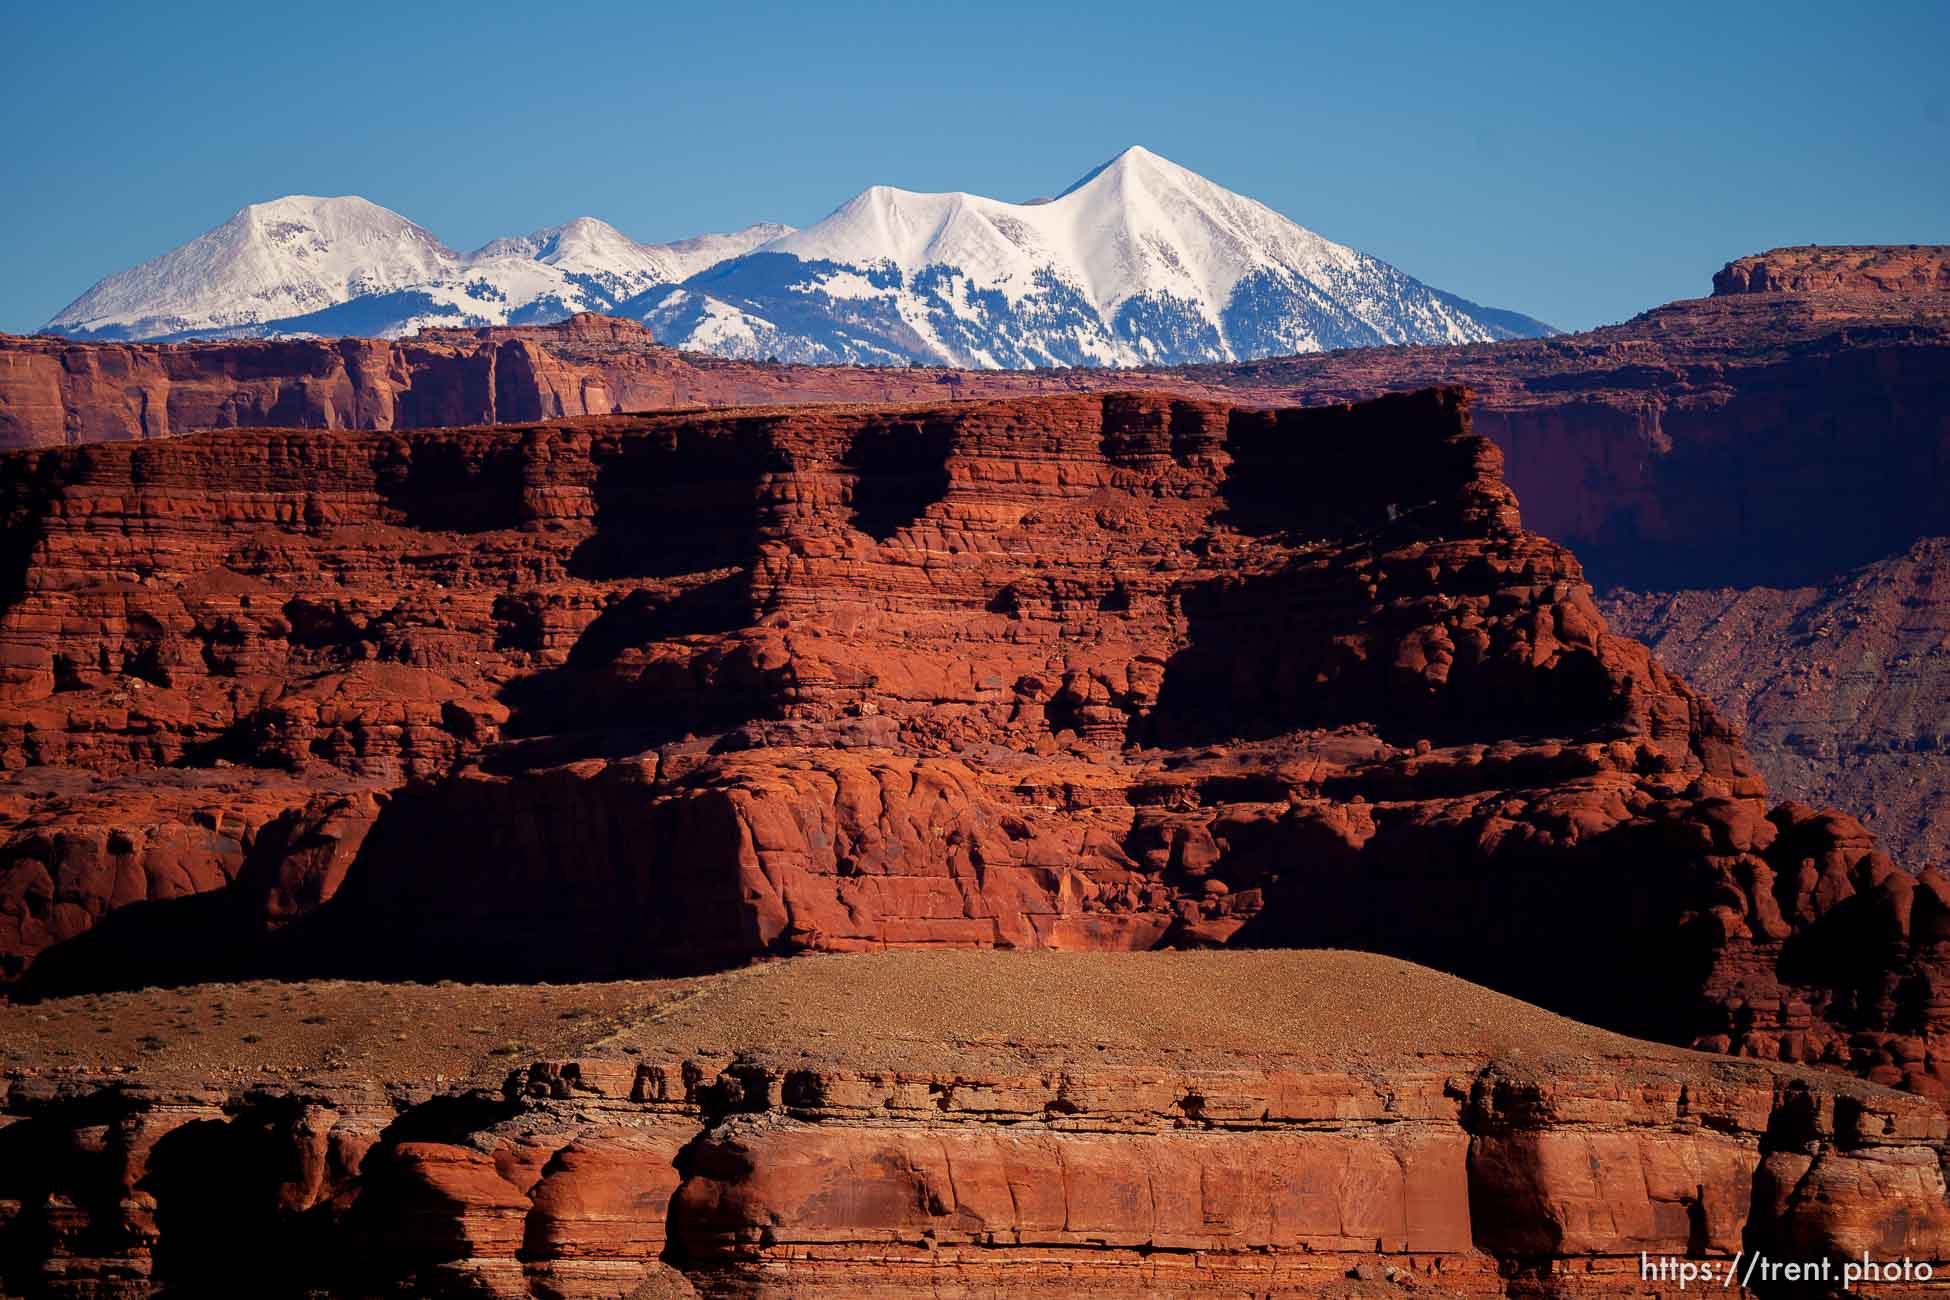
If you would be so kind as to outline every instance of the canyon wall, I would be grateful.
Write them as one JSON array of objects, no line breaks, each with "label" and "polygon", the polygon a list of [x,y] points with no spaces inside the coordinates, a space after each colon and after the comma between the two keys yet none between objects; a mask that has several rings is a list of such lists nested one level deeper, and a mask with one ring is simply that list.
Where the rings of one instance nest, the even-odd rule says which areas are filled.
[{"label": "canyon wall", "polygon": [[1470,432],[1465,396],[1447,389],[1317,410],[1264,411],[1154,394],[638,417],[417,433],[238,431],[18,455],[6,462],[4,554],[14,592],[0,621],[0,763],[8,768],[0,868],[0,970],[25,993],[269,973],[531,979],[711,969],[762,955],[899,946],[1125,949],[1223,944],[1345,946],[1397,953],[1598,1023],[1675,1041],[1832,1066],[1942,1096],[1939,933],[1950,886],[1936,871],[1905,875],[1850,817],[1765,802],[1765,785],[1719,714],[1639,645],[1609,632],[1569,551],[1522,528],[1493,443]]},{"label": "canyon wall", "polygon": [[558,326],[427,332],[407,340],[303,340],[165,345],[83,344],[49,337],[0,339],[0,446],[42,446],[248,425],[382,430],[690,407],[796,402],[921,401],[1142,388],[1268,406],[1356,400],[1443,383],[1474,388],[1479,431],[1498,441],[1534,529],[1578,551],[1602,588],[1668,589],[1817,583],[1906,549],[1917,537],[1950,534],[1942,467],[1950,461],[1950,421],[1940,397],[1950,358],[1950,258],[1941,246],[1782,249],[1733,262],[1715,277],[1715,297],[1669,304],[1624,324],[1548,339],[1452,347],[1375,348],[1157,371],[972,372],[757,365],[673,352],[634,322],[585,315]]},{"label": "canyon wall", "polygon": [[[1741,1286],[1743,1259],[1937,1261],[1950,1252],[1943,1169],[1946,1117],[1935,1105],[1835,1076],[1702,1057],[1569,1027],[1542,1027],[1566,1049],[1546,1056],[1457,1050],[1473,1031],[1450,1025],[1420,1054],[1214,1051],[1210,1024],[1175,1052],[1131,1053],[1020,1041],[1034,1012],[1012,1018],[1013,1045],[965,1042],[966,1024],[932,1026],[933,1042],[835,1050],[842,1023],[786,1009],[779,1048],[735,1054],[669,1047],[678,1033],[649,1023],[619,1051],[519,1065],[499,1088],[433,1094],[331,1076],[226,1087],[142,1076],[17,1078],[0,1097],[0,1289],[126,1300],[186,1292],[517,1297],[890,1297],[1072,1294],[1079,1285],[1113,1297],[1266,1295],[1683,1296],[1706,1288],[1642,1276],[1645,1256],[1688,1261],[1723,1295],[1796,1294],[1795,1287]],[[1444,1003],[1467,986],[1377,958],[1283,953],[1232,974],[1209,962],[1199,972],[1222,1003],[1246,980],[1347,976]],[[831,982],[827,963],[705,982],[688,992],[736,1026],[786,988]],[[913,997],[932,980],[982,977],[980,964],[879,962],[840,977],[856,998]],[[1043,998],[1143,1004],[1119,971],[1067,962]],[[1473,997],[1479,1036],[1533,1037],[1522,1007]],[[1171,1032],[1153,1005],[1125,1023]],[[1928,1287],[1893,1285],[1853,1293],[1920,1296]]]},{"label": "canyon wall", "polygon": [[52,336],[0,336],[0,450],[151,438],[215,428],[262,427],[383,430],[490,423],[678,408],[820,401],[918,401],[976,392],[1040,392],[1111,386],[1054,375],[993,378],[953,371],[791,366],[732,362],[664,347],[638,322],[584,314],[559,325],[428,331],[401,340],[305,338],[174,344],[80,342]]},{"label": "canyon wall", "polygon": [[[917,401],[1144,386],[1193,397],[1268,406],[1356,400],[1433,383],[1473,387],[1477,429],[1497,442],[1532,529],[1573,548],[1630,633],[1655,642],[1734,719],[1776,791],[1858,813],[1910,864],[1942,863],[1950,849],[1950,789],[1938,778],[1926,680],[1940,648],[1925,617],[1903,617],[1899,634],[1837,642],[1809,636],[1795,623],[1806,600],[1843,601],[1858,566],[1895,565],[1926,586],[1938,569],[1932,557],[1899,561],[1919,539],[1950,535],[1950,413],[1941,398],[1950,363],[1950,300],[1942,246],[1781,249],[1732,262],[1715,277],[1715,297],[1665,306],[1625,324],[1557,338],[1458,348],[1370,349],[1158,372],[989,373],[763,366],[670,352],[631,323],[588,316],[554,327],[435,332],[408,341],[328,340],[151,346],[75,344],[53,339],[0,340],[0,445],[37,445],[250,424],[373,429],[785,401]],[[1720,625],[1711,640],[1694,639],[1724,588],[1755,593],[1740,607],[1753,626]],[[1781,671],[1756,673],[1727,659],[1725,646],[1753,641],[1779,648]],[[1637,600],[1637,593],[1678,593],[1677,601]]]},{"label": "canyon wall", "polygon": [[1646,593],[1618,591],[1600,602],[1611,625],[1648,643],[1667,663],[1741,720],[1749,749],[1773,788],[1855,811],[1911,865],[1950,863],[1950,598],[1950,539],[1929,537],[1880,562],[1848,572],[1830,583],[1790,588],[1758,587]]}]

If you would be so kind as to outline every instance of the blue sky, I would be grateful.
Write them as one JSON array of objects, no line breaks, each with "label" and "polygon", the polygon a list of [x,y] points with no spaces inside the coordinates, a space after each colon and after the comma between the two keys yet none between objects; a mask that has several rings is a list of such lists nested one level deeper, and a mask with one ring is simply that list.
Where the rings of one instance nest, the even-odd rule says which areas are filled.
[{"label": "blue sky", "polygon": [[772,219],[807,225],[871,183],[1014,198],[1051,194],[1125,146],[1137,142],[1439,287],[1575,328],[1623,319],[1661,301],[1707,292],[1711,271],[1740,253],[1802,242],[1950,242],[1950,3],[1673,5],[1241,4],[681,5],[544,3],[220,4],[9,5],[0,62],[9,143],[0,158],[0,330],[33,330],[97,279],[193,238],[250,202],[286,193],[361,194],[417,221],[456,248],[588,214],[652,241]]}]

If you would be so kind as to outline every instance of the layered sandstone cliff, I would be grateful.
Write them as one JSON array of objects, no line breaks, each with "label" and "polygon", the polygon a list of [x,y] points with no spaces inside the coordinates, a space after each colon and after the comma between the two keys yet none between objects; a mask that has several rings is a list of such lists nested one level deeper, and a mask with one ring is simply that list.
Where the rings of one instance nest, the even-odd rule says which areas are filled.
[{"label": "layered sandstone cliff", "polygon": [[78,342],[53,336],[0,336],[0,449],[154,438],[213,428],[264,427],[386,430],[788,401],[918,401],[976,392],[1050,392],[1111,386],[1061,375],[986,377],[950,371],[791,366],[732,362],[664,347],[638,322],[583,314],[559,325],[427,331],[405,339],[291,339],[172,344]]},{"label": "layered sandstone cliff", "polygon": [[[1705,1288],[1643,1277],[1647,1256],[1712,1270],[1714,1291],[1744,1296],[1742,1260],[1939,1262],[1950,1250],[1941,1110],[1840,1076],[1701,1056],[1597,1032],[1425,970],[1362,954],[913,954],[806,959],[659,989],[578,1052],[477,1070],[475,1087],[392,1087],[350,1070],[222,1084],[148,1066],[133,1074],[16,1070],[0,1121],[0,1285],[21,1293],[126,1297],[194,1293],[553,1297],[1056,1296],[1084,1287],[1108,1296],[1683,1296]],[[190,1000],[249,1013],[250,987],[154,996],[157,1011]],[[493,989],[442,993],[454,1013],[492,1019]],[[322,1006],[379,1008],[384,988],[337,986]],[[210,1066],[250,1056],[232,1036],[200,1051]]]},{"label": "layered sandstone cliff", "polygon": [[[375,429],[775,401],[917,401],[1144,386],[1196,397],[1271,405],[1353,400],[1432,383],[1467,383],[1475,388],[1477,428],[1498,442],[1533,529],[1576,549],[1601,590],[1672,592],[1823,588],[1857,566],[1896,562],[1917,539],[1950,533],[1942,471],[1950,446],[1941,394],[1950,363],[1950,300],[1942,246],[1781,249],[1732,262],[1715,277],[1715,297],[1672,304],[1622,325],[1559,338],[1462,348],[1372,349],[1167,372],[986,373],[761,366],[669,352],[631,323],[585,316],[562,326],[431,333],[409,341],[311,340],[165,346],[78,344],[52,339],[0,340],[0,446],[53,444],[252,424]],[[1875,830],[1907,861],[1941,861],[1950,800],[1918,745],[1924,731],[1905,724],[1914,648],[1902,637],[1832,660],[1819,644],[1757,626],[1755,636],[1782,646],[1788,676],[1839,673],[1863,683],[1861,701],[1825,722],[1713,665],[1714,646],[1682,643],[1698,620],[1679,615],[1670,623],[1632,623],[1707,684],[1712,697],[1739,725],[1777,792],[1870,814]],[[1711,594],[1681,606],[1713,606]]]},{"label": "layered sandstone cliff", "polygon": [[1944,284],[1945,248],[1784,249],[1734,262],[1715,278],[1717,297],[1669,305],[1623,325],[1553,340],[1472,349],[1339,354],[1272,362],[1233,373],[1196,372],[1202,380],[1252,386],[1262,400],[1356,399],[1407,381],[1470,383],[1477,391],[1477,428],[1499,442],[1529,526],[1575,549],[1627,633],[1648,641],[1741,727],[1749,749],[1776,792],[1865,815],[1886,846],[1911,865],[1945,862],[1950,783],[1937,767],[1930,681],[1937,648],[1930,609],[1941,558],[1917,542],[1945,534],[1950,432],[1941,395],[1950,376],[1950,295]]},{"label": "layered sandstone cliff", "polygon": [[1950,884],[1900,872],[1851,818],[1765,804],[1764,787],[1718,714],[1635,643],[1608,633],[1571,554],[1521,527],[1494,445],[1470,432],[1461,394],[1433,391],[1352,407],[1267,412],[1144,393],[903,408],[802,408],[402,434],[235,432],[17,456],[7,464],[6,549],[16,590],[0,622],[0,761],[7,765],[0,927],[6,975],[40,991],[249,973],[570,979],[716,967],[764,954],[906,946],[1120,949],[1212,945],[1343,945],[1395,952],[1616,1028],[1856,1071],[1936,1095],[1946,1081],[1937,932]]},{"label": "layered sandstone cliff", "polygon": [[402,341],[359,339],[300,339],[188,345],[88,344],[47,336],[7,340],[0,352],[0,445],[27,447],[167,436],[201,429],[255,425],[379,429],[613,412],[624,402],[643,407],[681,405],[690,368],[670,350],[655,347],[644,331],[593,316],[548,332],[560,354],[521,330],[428,335]]},{"label": "layered sandstone cliff", "polygon": [[1442,383],[1475,388],[1479,430],[1499,442],[1534,529],[1576,549],[1602,585],[1657,589],[1816,582],[1903,550],[1919,536],[1948,534],[1941,454],[1950,436],[1939,392],[1950,361],[1950,298],[1942,246],[1779,249],[1732,263],[1715,277],[1716,297],[1670,304],[1624,324],[1550,339],[1467,346],[1364,349],[1165,371],[966,372],[750,365],[666,350],[632,322],[585,316],[558,326],[429,332],[406,341],[326,340],[167,345],[82,344],[49,338],[0,340],[0,447],[48,445],[246,425],[384,429],[787,401],[911,401],[1142,388],[1269,406],[1355,400]]},{"label": "layered sandstone cliff", "polygon": [[1867,246],[1796,246],[1736,259],[1713,277],[1715,294],[1781,293],[1829,296],[1906,297],[1924,294],[1950,294],[1950,250],[1940,245],[1875,245]]}]

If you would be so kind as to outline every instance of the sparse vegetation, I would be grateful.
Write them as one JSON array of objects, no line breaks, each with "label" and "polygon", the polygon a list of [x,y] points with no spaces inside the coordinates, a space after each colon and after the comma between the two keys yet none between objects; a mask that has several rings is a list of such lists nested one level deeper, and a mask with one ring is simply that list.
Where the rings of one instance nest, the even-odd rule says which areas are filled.
[{"label": "sparse vegetation", "polygon": [[82,1063],[147,1075],[182,1071],[200,1077],[359,1070],[384,1079],[431,1076],[499,1082],[512,1058],[540,1057],[577,1048],[671,989],[663,982],[520,987],[320,981],[301,985],[266,981],[56,999],[28,1005],[0,1005],[0,1065],[33,1071]]}]

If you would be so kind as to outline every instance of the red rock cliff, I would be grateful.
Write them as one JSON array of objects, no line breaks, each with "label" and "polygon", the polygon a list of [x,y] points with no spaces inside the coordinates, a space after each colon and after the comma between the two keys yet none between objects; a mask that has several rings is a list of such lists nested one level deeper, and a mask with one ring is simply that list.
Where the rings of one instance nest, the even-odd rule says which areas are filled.
[{"label": "red rock cliff", "polygon": [[1805,246],[1782,248],[1734,260],[1713,277],[1715,295],[1758,293],[1882,296],[1950,293],[1950,248],[1929,245],[1885,246]]},{"label": "red rock cliff", "polygon": [[1145,393],[895,409],[807,408],[403,434],[237,432],[19,456],[8,463],[6,554],[17,593],[0,622],[0,759],[10,766],[0,934],[9,972],[45,989],[256,971],[566,979],[720,965],[762,954],[899,946],[1110,948],[1221,944],[1339,945],[1389,950],[1618,1028],[1855,1069],[1928,1091],[1940,1086],[1934,934],[1946,882],[1902,875],[1849,818],[1767,807],[1748,758],[1712,709],[1631,641],[1608,634],[1570,553],[1520,527],[1495,446],[1470,432],[1461,394],[1434,391],[1353,407],[1266,412]]},{"label": "red rock cliff", "polygon": [[[1642,1280],[1643,1254],[1711,1267],[1716,1293],[1744,1296],[1739,1265],[1758,1250],[1779,1261],[1942,1259],[1950,1247],[1942,1168],[1946,1117],[1931,1105],[1837,1076],[1710,1058],[1594,1032],[1425,971],[1354,953],[1180,955],[1133,960],[911,953],[868,959],[795,961],[696,983],[595,1055],[539,1059],[510,1072],[502,1089],[447,1092],[336,1076],[222,1085],[157,1076],[58,1075],[12,1079],[0,1104],[0,1288],[116,1298],[229,1291],[245,1275],[260,1292],[520,1297],[893,1297],[955,1295],[1185,1297],[1698,1295],[1702,1285]],[[740,1052],[675,1044],[747,1034]],[[863,1005],[889,1023],[862,1027]]]},{"label": "red rock cliff", "polygon": [[[1018,374],[759,366],[668,352],[631,323],[589,317],[552,327],[442,332],[395,344],[358,340],[134,346],[0,339],[0,443],[53,444],[252,423],[375,428],[766,401],[920,400],[1127,386],[1168,387],[1187,396],[1275,405],[1361,399],[1419,385],[1464,382],[1476,388],[1476,427],[1498,443],[1532,529],[1576,549],[1601,591],[1715,591],[1729,587],[1822,588],[1856,566],[1896,562],[1919,538],[1950,535],[1950,431],[1941,394],[1950,366],[1950,301],[1942,246],[1782,249],[1729,264],[1714,298],[1671,304],[1622,325],[1554,339],[1460,348],[1375,349],[1147,374],[1077,371]],[[1855,643],[1836,661],[1788,625],[1755,627],[1754,638],[1781,644],[1781,672],[1794,681],[1839,672],[1855,680],[1839,713],[1813,714],[1824,692],[1795,688],[1794,703],[1708,661],[1712,647],[1678,641],[1699,623],[1684,616],[1632,625],[1709,683],[1778,791],[1868,814],[1898,855],[1919,862],[1942,860],[1950,806],[1943,782],[1920,779],[1935,733],[1910,725],[1912,666],[1936,648],[1924,632]]]},{"label": "red rock cliff", "polygon": [[585,314],[556,326],[427,331],[399,341],[354,338],[155,344],[79,342],[51,336],[0,337],[0,449],[162,437],[204,429],[256,426],[387,430],[778,401],[914,401],[977,392],[1036,392],[1107,386],[1064,376],[979,376],[946,371],[799,367],[731,362],[663,347],[640,323]]},{"label": "red rock cliff", "polygon": [[429,332],[405,341],[341,340],[153,345],[75,343],[50,338],[0,339],[0,447],[52,445],[245,425],[388,429],[684,407],[820,401],[914,401],[1146,387],[1217,400],[1279,405],[1355,400],[1436,384],[1468,384],[1477,391],[1478,429],[1498,442],[1534,529],[1577,549],[1603,587],[1667,588],[1816,582],[1903,550],[1919,536],[1950,534],[1942,472],[1950,431],[1939,395],[1950,363],[1950,256],[1942,246],[1784,249],[1731,263],[1716,279],[1717,297],[1671,304],[1622,325],[1548,339],[1468,346],[1366,349],[1161,372],[986,372],[765,366],[672,352],[634,323],[588,315],[557,326]]}]

